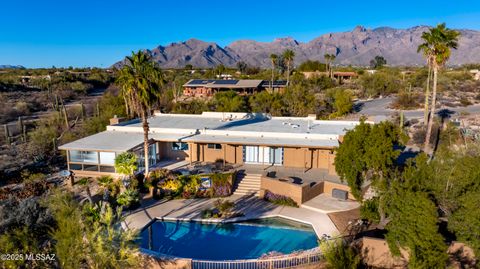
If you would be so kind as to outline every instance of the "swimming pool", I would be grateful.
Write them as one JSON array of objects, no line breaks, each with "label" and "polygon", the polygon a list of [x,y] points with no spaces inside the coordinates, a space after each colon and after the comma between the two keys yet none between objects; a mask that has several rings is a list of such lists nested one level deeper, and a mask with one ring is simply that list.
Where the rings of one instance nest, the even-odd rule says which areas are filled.
[{"label": "swimming pool", "polygon": [[177,257],[208,260],[221,260],[252,259],[260,257],[264,254],[271,252],[278,252],[286,254],[299,250],[311,249],[318,246],[316,234],[311,226],[280,218],[270,218],[258,220],[223,224],[211,224],[196,222],[166,221],[155,221],[141,232],[140,246],[159,253]]}]

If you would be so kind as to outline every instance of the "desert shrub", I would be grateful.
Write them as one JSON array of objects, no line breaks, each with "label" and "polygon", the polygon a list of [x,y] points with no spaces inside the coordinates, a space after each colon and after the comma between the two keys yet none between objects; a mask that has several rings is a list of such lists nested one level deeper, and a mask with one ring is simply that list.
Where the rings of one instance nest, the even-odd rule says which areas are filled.
[{"label": "desert shrub", "polygon": [[216,209],[217,209],[221,217],[226,217],[230,216],[232,211],[234,207],[234,203],[233,202],[228,200],[219,199],[214,202],[214,205]]},{"label": "desert shrub", "polygon": [[460,100],[460,104],[463,106],[467,106],[472,105],[472,102],[466,97],[461,97]]},{"label": "desert shrub", "polygon": [[47,207],[43,206],[40,201],[41,197],[32,197],[21,200],[18,200],[13,198],[0,202],[0,233],[15,229],[24,226],[31,230],[37,231],[42,230],[46,230],[48,226],[53,225],[53,219],[51,214]]},{"label": "desert shrub", "polygon": [[138,205],[140,201],[139,194],[137,190],[130,188],[128,188],[123,192],[118,195],[117,199],[117,203],[122,206],[126,208],[132,208]]},{"label": "desert shrub", "polygon": [[397,95],[397,96],[392,104],[392,108],[399,109],[414,109],[418,108],[422,106],[423,97],[419,94],[403,92],[402,92]]},{"label": "desert shrub", "polygon": [[285,206],[298,207],[298,204],[291,198],[287,196],[273,193],[267,190],[265,192],[264,200],[279,205]]},{"label": "desert shrub", "polygon": [[351,246],[341,239],[337,239],[335,240],[325,241],[319,246],[322,250],[325,259],[327,263],[327,268],[332,269],[341,269],[348,268],[352,269],[359,268],[361,264],[361,258],[358,252]]},{"label": "desert shrub", "polygon": [[326,95],[329,100],[331,100],[334,111],[335,112],[330,115],[331,118],[340,117],[345,115],[352,111],[353,107],[353,96],[352,91],[339,88],[334,88],[336,89],[330,89],[328,90]]}]

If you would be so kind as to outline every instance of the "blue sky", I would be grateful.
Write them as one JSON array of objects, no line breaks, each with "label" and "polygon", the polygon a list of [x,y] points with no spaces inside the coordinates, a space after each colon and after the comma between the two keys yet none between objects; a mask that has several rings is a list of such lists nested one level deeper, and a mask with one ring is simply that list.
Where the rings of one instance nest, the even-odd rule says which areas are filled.
[{"label": "blue sky", "polygon": [[324,33],[350,30],[359,24],[369,28],[384,26],[406,28],[418,25],[433,25],[445,21],[448,27],[480,30],[480,1],[442,1],[387,1],[349,1],[265,0],[224,1],[211,0],[205,1],[98,0],[85,0],[79,1],[61,0],[4,0],[0,6],[0,64],[23,65],[27,67],[75,66],[79,67],[88,66],[108,67],[134,50],[149,48],[194,38],[226,45],[237,39],[252,39],[260,41],[270,41],[276,37],[290,36],[300,41],[306,42]]}]

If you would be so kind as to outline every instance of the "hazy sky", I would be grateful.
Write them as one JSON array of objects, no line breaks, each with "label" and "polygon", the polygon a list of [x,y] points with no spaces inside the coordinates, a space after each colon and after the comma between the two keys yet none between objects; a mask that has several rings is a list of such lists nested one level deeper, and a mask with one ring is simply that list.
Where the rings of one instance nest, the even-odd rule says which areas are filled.
[{"label": "hazy sky", "polygon": [[76,66],[80,67],[89,66],[108,67],[134,50],[149,48],[194,38],[226,45],[237,39],[252,39],[260,41],[270,41],[276,37],[290,36],[300,41],[308,41],[324,33],[350,30],[359,24],[369,28],[384,26],[406,28],[418,25],[434,25],[441,22],[446,22],[448,27],[480,30],[480,1],[439,0],[435,1],[386,1],[335,1],[279,0],[275,1],[249,0],[245,1],[211,0],[206,1],[90,0],[75,1],[67,0],[2,0],[0,7],[0,64],[23,65],[27,67]]}]

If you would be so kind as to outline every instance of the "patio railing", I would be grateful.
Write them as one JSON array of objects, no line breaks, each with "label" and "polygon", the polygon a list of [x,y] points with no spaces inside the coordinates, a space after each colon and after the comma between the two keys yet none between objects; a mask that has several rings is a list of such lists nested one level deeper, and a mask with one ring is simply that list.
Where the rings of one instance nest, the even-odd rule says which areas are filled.
[{"label": "patio railing", "polygon": [[262,259],[241,260],[223,261],[213,261],[191,260],[191,269],[280,269],[293,268],[303,266],[314,265],[320,263],[322,259],[322,255],[319,249],[317,248],[303,253]]}]

